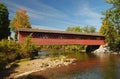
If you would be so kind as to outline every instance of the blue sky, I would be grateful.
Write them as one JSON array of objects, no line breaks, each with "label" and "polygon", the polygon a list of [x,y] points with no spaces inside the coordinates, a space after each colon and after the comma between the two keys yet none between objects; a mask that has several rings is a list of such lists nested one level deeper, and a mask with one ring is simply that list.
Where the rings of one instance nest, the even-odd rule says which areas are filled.
[{"label": "blue sky", "polygon": [[102,12],[110,8],[110,5],[104,2],[104,0],[0,0],[0,2],[2,2],[8,7],[9,13],[9,18],[11,19],[15,16],[15,12],[19,9],[23,9],[27,10],[27,13],[30,19],[31,26],[34,28],[49,29],[60,30],[64,30],[69,26],[80,26],[82,27],[87,25],[89,26],[93,26],[97,28],[97,31],[100,28],[101,24],[101,19],[100,19],[102,16]]}]

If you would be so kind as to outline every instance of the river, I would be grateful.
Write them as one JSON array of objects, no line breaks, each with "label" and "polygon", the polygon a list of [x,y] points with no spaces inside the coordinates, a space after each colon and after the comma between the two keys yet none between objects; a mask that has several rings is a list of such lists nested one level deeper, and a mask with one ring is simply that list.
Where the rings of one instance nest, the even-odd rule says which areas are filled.
[{"label": "river", "polygon": [[120,55],[103,54],[97,55],[93,54],[89,54],[77,52],[73,51],[74,52],[68,51],[70,52],[61,51],[63,52],[59,51],[60,52],[56,51],[45,51],[47,52],[46,56],[52,56],[67,55],[65,56],[76,58],[77,60],[76,62],[68,66],[64,66],[56,68],[48,69],[47,70],[33,73],[28,76],[28,79],[120,79]]}]

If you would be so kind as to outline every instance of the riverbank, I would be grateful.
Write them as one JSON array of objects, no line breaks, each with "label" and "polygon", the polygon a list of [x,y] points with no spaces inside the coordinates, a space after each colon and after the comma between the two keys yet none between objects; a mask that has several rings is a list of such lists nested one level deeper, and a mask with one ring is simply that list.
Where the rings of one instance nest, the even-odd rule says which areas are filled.
[{"label": "riverbank", "polygon": [[8,79],[12,78],[16,79],[22,76],[26,76],[31,73],[39,71],[46,70],[50,68],[61,67],[62,66],[66,66],[74,62],[76,59],[72,58],[68,58],[64,56],[61,56],[57,57],[48,57],[40,59],[41,58],[37,59],[24,61],[15,63],[15,65],[16,65],[18,66],[14,69],[14,73],[10,74],[9,77],[5,78]]},{"label": "riverbank", "polygon": [[[73,77],[76,75],[71,75],[77,72],[81,72],[81,73],[90,68],[94,68],[96,65],[100,64],[99,60],[95,58],[96,59],[92,59],[86,60],[87,59],[80,61],[82,60],[78,60],[74,63],[70,64],[67,66],[64,65],[60,67],[49,68],[45,70],[36,72],[34,72],[26,76],[19,77],[18,79],[82,79],[80,78]],[[70,77],[67,77],[68,76]]]},{"label": "riverbank", "polygon": [[120,51],[115,52],[111,50],[110,51],[110,47],[106,45],[101,45],[99,48],[92,52],[92,53],[99,54],[106,54],[104,53],[109,54],[120,54]]}]

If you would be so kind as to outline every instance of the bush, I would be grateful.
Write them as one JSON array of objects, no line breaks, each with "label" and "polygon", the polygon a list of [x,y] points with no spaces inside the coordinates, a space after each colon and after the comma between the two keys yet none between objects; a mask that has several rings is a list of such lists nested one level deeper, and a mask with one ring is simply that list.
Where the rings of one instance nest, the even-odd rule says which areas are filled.
[{"label": "bush", "polygon": [[120,51],[120,37],[117,37],[115,41],[115,45],[116,51]]},{"label": "bush", "polygon": [[25,38],[25,42],[21,45],[21,53],[22,57],[26,57],[27,58],[33,59],[36,54],[36,52],[37,54],[40,49],[38,45],[37,47],[34,43],[32,43],[30,38],[31,36],[32,35],[29,36]]},{"label": "bush", "polygon": [[37,46],[30,41],[30,37],[27,37],[25,40],[24,44],[21,44],[21,45],[15,41],[11,40],[1,40],[0,43],[0,70],[4,69],[7,64],[12,62],[13,61],[17,60],[15,59],[28,58],[32,58],[30,59],[34,58],[34,57],[38,52],[40,49],[40,48],[41,47]]},{"label": "bush", "polygon": [[119,52],[120,50],[120,37],[118,37],[120,36],[116,37],[115,42],[112,42],[108,43],[108,45],[112,51]]},{"label": "bush", "polygon": [[4,53],[8,58],[9,60],[7,61],[13,61],[20,56],[19,55],[20,46],[17,42],[16,44],[16,41],[10,40],[11,41],[6,40],[2,40],[1,42],[0,40],[0,52]]},{"label": "bush", "polygon": [[8,63],[7,58],[7,57],[4,53],[0,52],[0,70],[4,70],[7,63]]}]

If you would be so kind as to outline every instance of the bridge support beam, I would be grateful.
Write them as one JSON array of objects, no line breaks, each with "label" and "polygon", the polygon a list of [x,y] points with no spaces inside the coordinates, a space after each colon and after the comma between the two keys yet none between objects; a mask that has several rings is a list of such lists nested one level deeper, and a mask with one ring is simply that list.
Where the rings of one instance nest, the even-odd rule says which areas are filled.
[{"label": "bridge support beam", "polygon": [[88,45],[86,49],[86,53],[90,53],[95,50],[99,48],[101,46],[99,45]]}]

